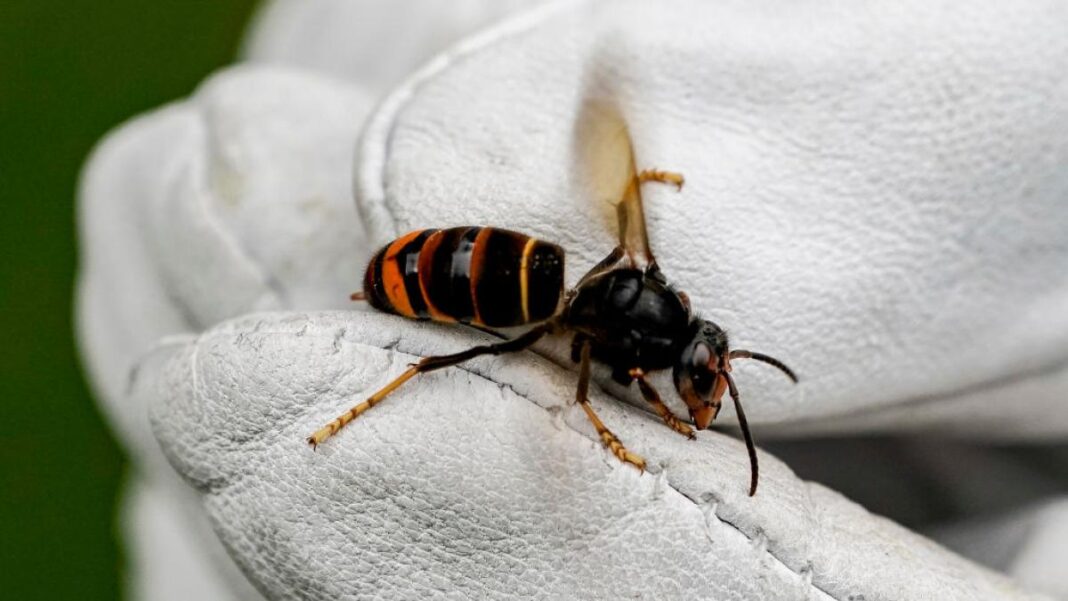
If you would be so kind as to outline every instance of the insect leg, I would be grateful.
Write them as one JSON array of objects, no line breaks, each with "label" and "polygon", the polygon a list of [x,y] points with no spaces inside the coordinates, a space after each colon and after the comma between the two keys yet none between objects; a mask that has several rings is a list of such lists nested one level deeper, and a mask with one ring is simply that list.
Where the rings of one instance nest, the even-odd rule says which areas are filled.
[{"label": "insect leg", "polygon": [[654,181],[675,185],[680,191],[684,181],[683,175],[677,173],[652,169],[634,175],[633,164],[631,164],[630,179],[624,190],[623,196],[617,207],[617,218],[619,230],[620,246],[625,252],[624,258],[633,266],[642,269],[655,267],[656,262],[649,243],[647,228],[640,188],[641,184],[648,181]]},{"label": "insect leg", "polygon": [[695,434],[690,426],[678,418],[663,402],[659,394],[646,379],[644,371],[639,368],[630,369],[630,374],[637,382],[640,390],[646,401],[650,403],[655,411],[664,421],[667,425],[677,432],[691,439],[695,438]]},{"label": "insect leg", "polygon": [[533,344],[551,330],[551,324],[543,324],[513,339],[498,343],[477,346],[464,351],[448,355],[426,357],[409,367],[406,371],[362,402],[356,405],[321,428],[308,438],[307,442],[314,448],[333,435],[350,422],[382,401],[392,392],[415,375],[432,371],[461,363],[478,356],[490,354],[495,355],[523,350]]},{"label": "insect leg", "polygon": [[609,431],[594,411],[588,399],[591,360],[590,355],[590,345],[588,341],[582,343],[579,381],[576,393],[576,402],[581,405],[604,445],[622,462],[632,464],[642,472],[645,468],[645,462],[643,458],[627,450],[613,433]]},{"label": "insect leg", "polygon": [[648,169],[640,172],[637,177],[640,184],[651,181],[675,185],[680,191],[685,182],[685,178],[681,173],[666,171],[655,169]]},{"label": "insect leg", "polygon": [[754,496],[757,488],[759,471],[756,450],[748,425],[746,417],[741,405],[740,396],[733,379],[729,372],[722,372],[722,376],[726,379],[732,399],[734,403],[740,427],[746,444],[751,466],[751,480],[749,496]]}]

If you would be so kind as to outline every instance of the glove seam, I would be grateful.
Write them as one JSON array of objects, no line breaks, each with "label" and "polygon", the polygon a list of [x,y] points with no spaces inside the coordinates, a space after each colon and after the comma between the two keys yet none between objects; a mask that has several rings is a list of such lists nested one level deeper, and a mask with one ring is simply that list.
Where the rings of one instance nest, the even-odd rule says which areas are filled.
[{"label": "glove seam", "polygon": [[[666,475],[663,475],[663,486],[686,499],[705,516],[706,523],[705,527],[706,533],[711,541],[708,522],[710,518],[733,529],[747,539],[753,547],[758,549],[791,574],[798,577],[803,585],[815,592],[835,601],[846,601],[842,598],[837,597],[814,583],[813,562],[809,559],[804,562],[806,567],[799,571],[794,569],[770,550],[771,542],[761,530],[756,538],[752,537],[736,524],[725,519],[717,513],[719,502],[714,499],[707,502],[698,501],[671,484]],[[455,366],[475,376],[510,390],[519,397],[547,412],[551,412],[532,400],[526,395],[517,390],[510,384],[493,380],[482,374],[471,370],[462,365]],[[600,442],[568,424],[566,420],[561,420],[565,427],[582,437],[594,443]],[[597,386],[600,391],[615,402],[631,406]],[[620,464],[611,469],[620,469],[624,467]],[[662,468],[661,474],[665,473],[666,469]],[[407,352],[400,348],[401,352]]]}]

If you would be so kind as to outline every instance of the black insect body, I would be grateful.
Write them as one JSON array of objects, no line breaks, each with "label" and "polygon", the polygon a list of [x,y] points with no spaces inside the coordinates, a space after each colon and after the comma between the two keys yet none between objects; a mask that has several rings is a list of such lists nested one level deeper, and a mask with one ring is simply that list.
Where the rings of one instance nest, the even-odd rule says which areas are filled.
[{"label": "black insect body", "polygon": [[410,318],[462,323],[487,329],[531,325],[527,332],[513,339],[475,347],[452,355],[426,357],[368,398],[314,433],[307,441],[315,447],[373,406],[414,375],[461,363],[476,356],[521,351],[551,332],[573,335],[572,359],[581,366],[576,398],[607,448],[622,461],[644,470],[645,460],[626,449],[594,412],[587,397],[592,359],[611,366],[613,378],[624,385],[635,383],[656,413],[675,431],[692,438],[693,428],[671,412],[645,376],[651,372],[671,368],[677,392],[688,407],[693,427],[705,429],[716,419],[724,392],[732,396],[749,454],[752,471],[749,495],[756,494],[758,467],[754,445],[731,372],[731,359],[750,358],[774,365],[796,382],[795,374],[777,359],[750,351],[730,350],[726,333],[714,323],[695,317],[685,295],[668,284],[649,249],[640,194],[641,183],[655,180],[682,186],[682,175],[653,170],[635,174],[632,157],[618,209],[620,245],[579,281],[572,291],[563,290],[564,251],[559,247],[513,231],[484,227],[421,230],[407,234],[381,249],[368,264],[363,291],[352,298],[365,299],[378,309]]},{"label": "black insect body", "polygon": [[593,357],[614,368],[613,378],[622,384],[629,384],[633,379],[629,373],[632,368],[639,368],[646,372],[673,367],[684,345],[692,336],[691,315],[683,298],[669,286],[657,270],[644,271],[636,269],[619,268],[593,274],[578,285],[562,316],[565,326],[576,333],[576,342],[589,340]]}]

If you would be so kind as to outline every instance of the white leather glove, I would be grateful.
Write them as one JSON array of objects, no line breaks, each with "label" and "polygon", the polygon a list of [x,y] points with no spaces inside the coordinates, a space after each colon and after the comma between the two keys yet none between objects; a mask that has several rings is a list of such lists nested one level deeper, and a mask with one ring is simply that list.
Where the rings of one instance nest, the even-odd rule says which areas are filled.
[{"label": "white leather glove", "polygon": [[[604,203],[586,195],[573,130],[584,85],[610,86],[629,117],[640,165],[678,170],[688,177],[685,190],[645,189],[653,245],[665,273],[740,345],[775,353],[805,380],[796,390],[755,365],[736,373],[760,443],[767,435],[939,428],[985,440],[1063,438],[1067,428],[1063,262],[1068,254],[1064,128],[1068,51],[1058,33],[1067,15],[1058,7],[981,4],[947,21],[948,7],[717,7],[678,1],[660,4],[571,2],[543,7],[469,40],[421,71],[384,102],[366,127],[354,173],[367,240],[345,198],[351,153],[368,95],[337,81],[271,69],[227,73],[183,104],[130,125],[98,150],[83,187],[82,339],[99,388],[148,479],[135,499],[162,499],[180,509],[154,522],[151,503],[136,505],[134,529],[183,530],[189,557],[206,553],[222,569],[215,598],[252,594],[228,556],[266,597],[418,598],[451,594],[496,598],[653,596],[657,598],[1024,599],[1007,581],[795,475],[764,454],[760,493],[747,498],[748,466],[742,444],[715,432],[687,442],[642,410],[593,391],[593,404],[609,426],[651,465],[643,476],[602,451],[581,410],[572,407],[575,373],[529,354],[481,360],[413,381],[312,454],[302,438],[422,355],[453,351],[483,340],[476,334],[366,312],[263,314],[212,327],[226,317],[260,309],[340,307],[373,246],[415,227],[484,223],[528,231],[567,247],[570,283],[614,245]],[[173,483],[148,435],[147,408],[165,455],[197,493]],[[200,335],[168,340],[144,357],[127,387],[126,368],[161,335],[184,331]],[[348,47],[327,34],[292,47]],[[335,51],[317,68],[340,74]]]},{"label": "white leather glove", "polygon": [[[260,597],[221,547],[195,497],[165,462],[148,427],[145,409],[129,396],[128,384],[135,362],[164,335],[199,331],[221,320],[258,309],[350,307],[347,296],[366,259],[367,245],[351,201],[352,164],[356,135],[373,102],[386,88],[458,37],[524,3],[473,0],[447,5],[423,1],[324,0],[314,3],[269,2],[262,9],[246,44],[250,63],[284,64],[284,72],[237,71],[210,80],[190,99],[129,123],[103,141],[87,166],[80,192],[82,262],[77,305],[79,339],[97,396],[135,464],[126,495],[123,526],[128,548],[128,597],[163,601],[251,599]],[[308,67],[314,63],[320,71],[346,75],[357,87],[313,76]],[[390,60],[359,58],[388,41]],[[331,71],[321,61],[333,60]]]}]

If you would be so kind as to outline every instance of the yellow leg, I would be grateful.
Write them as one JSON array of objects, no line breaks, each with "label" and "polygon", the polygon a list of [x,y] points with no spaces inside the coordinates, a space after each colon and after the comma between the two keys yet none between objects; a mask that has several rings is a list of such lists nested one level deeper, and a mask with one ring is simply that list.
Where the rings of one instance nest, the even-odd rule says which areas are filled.
[{"label": "yellow leg", "polygon": [[421,372],[417,366],[412,366],[395,379],[364,401],[356,405],[317,431],[306,440],[314,448],[333,435],[346,425],[365,412],[379,403],[393,391],[409,379]]},{"label": "yellow leg", "polygon": [[576,394],[576,400],[582,407],[604,445],[622,462],[631,464],[643,472],[645,468],[645,460],[638,455],[627,450],[619,440],[603,423],[590,405],[588,397],[588,390],[590,378],[590,344],[586,341],[582,346],[581,353],[580,374],[578,388]]},{"label": "yellow leg", "polygon": [[667,425],[677,432],[691,439],[695,438],[694,432],[690,426],[678,418],[663,402],[659,394],[649,383],[645,377],[645,373],[639,368],[630,369],[630,374],[638,383],[639,388],[646,401],[650,403],[655,411],[663,420]]},{"label": "yellow leg", "polygon": [[627,450],[615,435],[605,427],[590,405],[589,400],[579,402],[594,426],[602,442],[620,461],[633,465],[644,473],[645,465],[645,460],[640,456]]},{"label": "yellow leg", "polygon": [[458,364],[478,356],[490,354],[495,355],[523,350],[533,344],[551,330],[553,323],[547,323],[536,327],[513,339],[493,344],[476,346],[464,351],[448,355],[426,357],[422,359],[364,401],[356,405],[317,431],[306,440],[314,448],[335,434],[346,425],[379,403],[400,386],[416,375]]},{"label": "yellow leg", "polygon": [[650,181],[671,184],[676,186],[678,190],[681,190],[685,182],[684,176],[680,173],[655,169],[642,170],[638,175],[638,179],[639,183],[644,183]]}]

